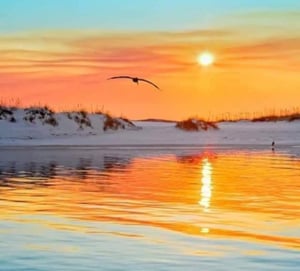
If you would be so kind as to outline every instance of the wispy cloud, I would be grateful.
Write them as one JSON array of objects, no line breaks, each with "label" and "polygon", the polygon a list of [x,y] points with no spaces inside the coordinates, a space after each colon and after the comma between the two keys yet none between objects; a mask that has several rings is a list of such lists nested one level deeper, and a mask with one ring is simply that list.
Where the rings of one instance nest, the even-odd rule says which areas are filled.
[{"label": "wispy cloud", "polygon": [[[265,37],[259,36],[250,40],[247,37],[248,33],[242,33],[248,28],[244,25],[240,30],[235,26],[210,29],[202,29],[189,31],[169,32],[162,31],[158,32],[107,33],[103,32],[64,32],[34,33],[15,35],[0,36],[0,57],[1,61],[0,68],[1,73],[11,73],[27,75],[33,73],[42,76],[53,76],[63,77],[73,75],[101,73],[113,73],[122,71],[132,73],[142,70],[154,74],[175,71],[179,72],[188,70],[194,64],[196,55],[202,50],[209,49],[217,53],[218,67],[247,66],[252,66],[258,68],[272,68],[271,62],[284,69],[288,66],[298,67],[299,59],[300,37],[295,33],[291,33],[287,36],[282,37],[280,31],[277,37],[274,33],[272,38],[268,37],[268,31],[266,31]],[[279,14],[270,14],[263,19],[264,27],[269,28],[266,22],[283,15]],[[262,18],[261,14],[256,14],[255,17]],[[298,12],[291,12],[292,17]],[[251,15],[248,21],[252,19]]]},{"label": "wispy cloud", "polygon": [[[203,29],[183,31],[123,32],[88,31],[57,31],[22,33],[11,35],[1,35],[0,40],[0,83],[2,87],[2,94],[6,91],[10,96],[13,91],[33,96],[39,95],[55,101],[56,97],[52,92],[69,94],[75,102],[77,96],[71,96],[73,89],[83,93],[87,88],[92,90],[117,88],[122,82],[113,85],[105,79],[110,76],[122,74],[147,76],[152,79],[156,79],[170,89],[175,100],[179,101],[183,99],[182,89],[197,92],[205,88],[214,89],[220,98],[220,110],[224,108],[223,104],[226,94],[221,94],[223,90],[235,92],[235,100],[242,99],[240,89],[252,90],[257,95],[262,88],[275,89],[280,93],[281,89],[288,81],[293,96],[300,83],[297,73],[300,68],[300,32],[295,30],[300,25],[294,18],[294,12],[287,20],[292,23],[290,27],[285,23],[275,20],[283,18],[281,14],[253,15],[259,19],[252,20],[252,16],[232,19],[229,24],[224,18],[224,24],[210,29]],[[196,61],[197,55],[203,50],[211,50],[216,56],[216,62],[212,70],[213,80],[207,77]],[[187,103],[195,104],[195,110],[199,108],[194,97]],[[216,104],[216,95],[211,95],[215,97],[210,104]],[[206,98],[209,104],[210,94]],[[258,99],[253,97],[253,102]]]}]

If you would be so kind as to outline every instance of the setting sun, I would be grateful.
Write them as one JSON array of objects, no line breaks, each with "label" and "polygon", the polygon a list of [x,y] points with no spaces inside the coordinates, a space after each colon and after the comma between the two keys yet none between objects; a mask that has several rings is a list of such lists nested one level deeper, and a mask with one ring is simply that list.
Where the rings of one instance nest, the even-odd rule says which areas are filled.
[{"label": "setting sun", "polygon": [[213,64],[215,59],[214,55],[212,53],[208,52],[204,52],[200,54],[199,54],[197,58],[197,61],[199,65],[204,66],[209,66]]}]

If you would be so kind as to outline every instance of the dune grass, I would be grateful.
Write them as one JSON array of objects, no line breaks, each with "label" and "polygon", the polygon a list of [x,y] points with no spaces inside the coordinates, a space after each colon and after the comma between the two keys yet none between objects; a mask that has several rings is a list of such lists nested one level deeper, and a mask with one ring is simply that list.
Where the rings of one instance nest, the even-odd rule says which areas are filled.
[{"label": "dune grass", "polygon": [[38,123],[50,125],[54,127],[59,125],[58,119],[57,119],[55,114],[58,113],[65,114],[68,119],[73,121],[78,124],[78,130],[84,130],[85,128],[89,128],[93,129],[92,123],[90,119],[91,115],[99,115],[99,120],[103,120],[103,131],[111,130],[126,129],[126,127],[135,127],[134,123],[127,118],[122,115],[121,117],[115,117],[108,112],[109,111],[104,112],[103,106],[101,110],[97,109],[93,112],[89,112],[85,109],[79,106],[76,110],[72,110],[60,112],[56,112],[47,105],[34,105],[27,107],[17,107],[15,102],[7,102],[2,104],[0,99],[0,120],[6,120],[12,122],[17,122],[17,121],[13,113],[18,110],[23,110],[24,114],[23,121],[34,124]]},{"label": "dune grass", "polygon": [[200,131],[215,130],[219,129],[216,123],[215,122],[207,121],[197,118],[188,118],[188,119],[181,121],[177,122],[175,126],[175,127],[185,131]]},{"label": "dune grass", "polygon": [[255,122],[271,122],[282,121],[286,121],[291,122],[296,120],[300,120],[300,113],[292,113],[294,114],[284,115],[283,116],[273,115],[262,116],[260,117],[254,118],[250,121]]},{"label": "dune grass", "polygon": [[56,118],[55,119],[54,111],[49,108],[48,106],[43,106],[45,107],[32,107],[26,108],[24,109],[25,113],[25,115],[23,119],[28,122],[33,123],[38,120],[42,122],[42,124],[46,124],[56,127],[54,126],[58,126],[58,122]]},{"label": "dune grass", "polygon": [[270,122],[283,121],[287,121],[292,122],[290,121],[300,120],[300,108],[298,107],[292,107],[294,108],[286,109],[282,109],[274,110],[276,109],[265,110],[262,112],[245,112],[236,114],[232,114],[228,112],[216,117],[212,118],[214,121],[219,122],[235,122],[242,121],[263,122]]},{"label": "dune grass", "polygon": [[[285,121],[292,122],[300,119],[300,107],[292,107],[294,108],[272,109],[266,110],[259,112],[245,112],[235,113],[225,112],[221,114],[215,115],[210,115],[207,117],[199,117],[197,116],[193,119],[197,119],[202,122],[207,124],[208,127],[210,127],[209,123],[232,122],[244,121],[259,122],[268,122]],[[0,119],[8,118],[9,112],[14,112],[13,111],[18,109],[22,109],[26,110],[36,108],[36,109],[41,108],[48,112],[65,113],[78,113],[82,118],[80,119],[86,119],[88,114],[93,114],[102,115],[106,116],[108,120],[107,123],[110,123],[110,119],[118,118],[122,119],[130,124],[133,124],[129,119],[123,116],[118,117],[114,116],[107,110],[105,110],[104,106],[90,106],[90,109],[88,109],[82,105],[78,104],[72,108],[67,109],[63,110],[55,110],[51,108],[47,105],[40,103],[34,104],[27,106],[23,106],[23,100],[16,98],[0,98]],[[177,124],[180,126],[188,124],[188,120],[193,118],[186,119],[187,124]],[[149,121],[158,121],[158,119],[146,119]],[[175,122],[177,121],[160,120],[166,122]],[[88,126],[88,121],[82,124]],[[206,124],[203,124],[204,130]],[[190,124],[191,128],[194,125]]]}]

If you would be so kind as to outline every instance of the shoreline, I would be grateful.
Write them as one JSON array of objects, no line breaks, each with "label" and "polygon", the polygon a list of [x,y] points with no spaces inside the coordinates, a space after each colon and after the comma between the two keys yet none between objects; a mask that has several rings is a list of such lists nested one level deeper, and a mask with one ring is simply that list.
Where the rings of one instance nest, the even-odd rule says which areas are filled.
[{"label": "shoreline", "polygon": [[[51,133],[33,132],[32,128],[41,129],[45,128],[42,126],[34,127],[25,125],[16,127],[14,123],[1,127],[0,134],[0,148],[14,147],[57,148],[116,148],[203,148],[254,148],[272,149],[271,143],[275,140],[275,149],[294,147],[300,146],[300,122],[275,122],[261,123],[245,122],[223,123],[219,124],[219,130],[197,131],[187,132],[174,127],[174,123],[154,122],[143,122],[137,121],[133,123],[140,129],[127,129],[103,132],[101,129],[92,129],[82,130],[75,132],[63,126],[58,128],[52,128]],[[59,130],[55,131],[55,129],[62,129],[63,133]]]}]

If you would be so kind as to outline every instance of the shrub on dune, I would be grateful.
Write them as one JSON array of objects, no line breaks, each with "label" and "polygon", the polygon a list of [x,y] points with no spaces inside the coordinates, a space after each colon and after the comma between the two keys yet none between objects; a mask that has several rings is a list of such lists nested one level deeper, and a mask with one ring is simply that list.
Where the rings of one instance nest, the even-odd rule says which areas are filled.
[{"label": "shrub on dune", "polygon": [[49,107],[45,106],[46,107],[34,107],[26,108],[24,109],[25,113],[24,120],[31,123],[36,123],[36,120],[41,121],[43,125],[46,124],[54,126],[56,126],[58,125],[58,121],[55,119],[54,115],[54,111],[52,111]]},{"label": "shrub on dune", "polygon": [[201,131],[214,130],[219,129],[216,123],[207,121],[201,119],[189,118],[189,119],[181,121],[176,123],[175,127],[185,131]]},{"label": "shrub on dune", "polygon": [[296,120],[300,120],[300,114],[298,113],[293,113],[295,114],[281,115],[283,116],[272,115],[264,116],[252,119],[252,122],[270,122],[283,121],[287,121],[291,122]]},{"label": "shrub on dune", "polygon": [[9,108],[4,106],[0,106],[0,120],[2,119],[6,119],[10,118],[10,120],[13,116],[13,111]]},{"label": "shrub on dune", "polygon": [[105,113],[104,116],[105,117],[103,125],[103,130],[106,131],[110,129],[110,130],[127,129],[131,129],[135,130],[140,129],[134,123],[127,118],[122,116],[123,117],[117,117],[119,118],[114,117],[108,113]]},{"label": "shrub on dune", "polygon": [[103,130],[106,131],[109,129],[114,130],[116,130],[120,128],[124,129],[125,127],[119,120],[114,118],[107,114],[103,125]]},{"label": "shrub on dune", "polygon": [[45,119],[44,124],[48,124],[53,126],[57,126],[58,124],[57,120],[53,117],[52,116],[49,118]]},{"label": "shrub on dune", "polygon": [[79,125],[79,129],[84,129],[84,127],[88,127],[93,128],[87,112],[83,110],[82,110],[78,112],[67,112],[65,113],[67,117],[69,120],[73,120]]},{"label": "shrub on dune", "polygon": [[289,115],[288,121],[291,122],[296,120],[300,120],[300,113],[298,114],[294,114],[290,116]]}]

